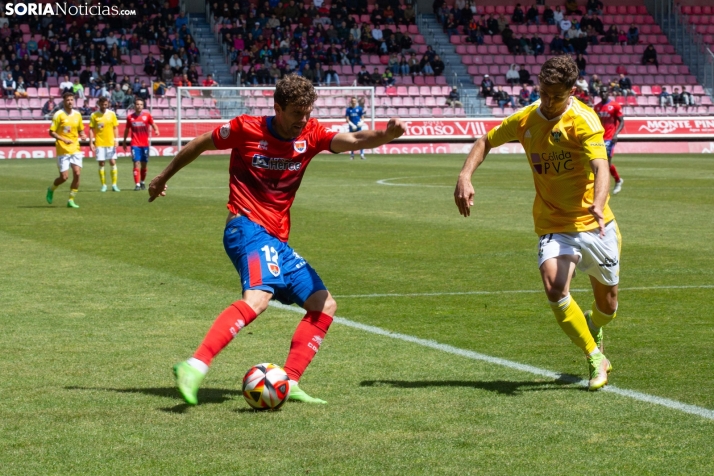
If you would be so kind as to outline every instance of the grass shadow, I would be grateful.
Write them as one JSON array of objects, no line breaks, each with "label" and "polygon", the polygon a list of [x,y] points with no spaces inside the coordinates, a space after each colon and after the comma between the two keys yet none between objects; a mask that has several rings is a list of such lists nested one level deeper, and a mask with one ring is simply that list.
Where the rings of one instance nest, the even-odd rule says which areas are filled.
[{"label": "grass shadow", "polygon": [[[456,380],[428,380],[414,381],[392,380],[366,380],[361,382],[359,386],[366,387],[371,387],[388,386],[396,388],[411,388],[413,389],[435,387],[468,387],[490,391],[503,395],[515,396],[520,394],[525,391],[535,391],[562,390],[566,386],[577,384],[582,380],[580,378],[566,374],[562,374],[558,379],[550,381],[512,381],[504,380],[482,381]],[[571,387],[572,390],[583,390],[587,391],[587,389],[582,387]]]},{"label": "grass shadow", "polygon": [[[65,390],[93,390],[123,393],[137,393],[146,395],[170,398],[183,402],[172,407],[164,407],[158,409],[162,411],[172,413],[185,413],[191,405],[186,404],[178,391],[175,387],[133,388],[82,387],[75,386],[66,386]],[[242,395],[242,391],[230,389],[212,388],[203,388],[198,390],[198,405],[213,404],[219,404],[232,399],[236,396]]]}]

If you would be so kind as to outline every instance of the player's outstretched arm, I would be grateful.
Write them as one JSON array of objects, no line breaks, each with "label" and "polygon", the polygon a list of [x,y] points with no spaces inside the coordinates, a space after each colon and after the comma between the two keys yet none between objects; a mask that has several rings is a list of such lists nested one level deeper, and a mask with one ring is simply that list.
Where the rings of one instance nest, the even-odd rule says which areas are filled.
[{"label": "player's outstretched arm", "polygon": [[180,170],[198,157],[204,152],[210,150],[216,150],[212,137],[212,132],[209,131],[195,138],[186,145],[174,158],[161,173],[154,178],[151,182],[148,189],[150,197],[149,202],[153,201],[160,196],[165,196],[167,182],[172,177]]},{"label": "player's outstretched arm", "polygon": [[608,195],[610,183],[610,178],[609,165],[607,159],[594,159],[589,162],[595,175],[593,204],[588,209],[598,223],[600,231],[600,237],[605,237],[604,208]]},{"label": "player's outstretched arm", "polygon": [[474,205],[473,200],[475,193],[471,180],[472,175],[484,160],[491,148],[486,135],[484,135],[477,140],[471,150],[463,166],[458,178],[456,188],[454,194],[455,202],[461,215],[465,217],[470,216],[470,207]]},{"label": "player's outstretched arm", "polygon": [[378,147],[388,143],[404,134],[405,128],[400,119],[396,118],[389,119],[386,130],[376,130],[362,131],[354,133],[341,133],[336,135],[333,139],[331,145],[331,151],[335,153],[364,149],[370,149]]}]

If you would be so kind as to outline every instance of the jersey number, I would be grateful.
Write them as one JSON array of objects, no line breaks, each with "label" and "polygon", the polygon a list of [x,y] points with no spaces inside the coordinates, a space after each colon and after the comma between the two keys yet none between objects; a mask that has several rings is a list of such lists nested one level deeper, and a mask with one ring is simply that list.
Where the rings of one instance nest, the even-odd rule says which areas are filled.
[{"label": "jersey number", "polygon": [[265,258],[268,263],[272,262],[277,264],[278,262],[278,254],[274,247],[270,247],[267,245],[260,249],[265,253]]}]

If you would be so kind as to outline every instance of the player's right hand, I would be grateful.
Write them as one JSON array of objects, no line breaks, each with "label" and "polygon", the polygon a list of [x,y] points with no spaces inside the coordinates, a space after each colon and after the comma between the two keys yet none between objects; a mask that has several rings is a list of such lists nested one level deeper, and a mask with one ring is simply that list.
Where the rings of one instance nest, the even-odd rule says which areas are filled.
[{"label": "player's right hand", "polygon": [[159,175],[152,180],[149,185],[148,190],[150,196],[148,201],[151,202],[155,200],[156,198],[165,196],[167,188],[166,181]]},{"label": "player's right hand", "polygon": [[72,145],[72,141],[70,139],[66,138],[62,138],[62,140],[65,144],[70,145]]},{"label": "player's right hand", "polygon": [[473,186],[470,179],[459,177],[454,194],[455,202],[461,215],[465,217],[470,216],[470,207],[474,205],[474,201],[473,200],[475,193]]}]

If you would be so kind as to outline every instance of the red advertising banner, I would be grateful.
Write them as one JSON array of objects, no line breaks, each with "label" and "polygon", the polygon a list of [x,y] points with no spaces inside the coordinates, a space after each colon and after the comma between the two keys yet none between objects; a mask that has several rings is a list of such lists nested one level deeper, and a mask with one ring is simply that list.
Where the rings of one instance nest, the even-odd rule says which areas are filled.
[{"label": "red advertising banner", "polygon": [[[714,142],[694,141],[669,141],[667,142],[619,142],[616,147],[616,154],[636,153],[641,154],[686,154],[691,153],[714,154]],[[466,143],[422,142],[420,143],[393,143],[382,146],[366,153],[385,154],[461,154],[465,157],[473,145]],[[0,159],[46,159],[55,157],[55,146],[18,146],[0,145]],[[491,150],[490,154],[524,154],[524,148],[519,143],[510,143]],[[175,146],[168,146],[156,145],[151,147],[150,153],[152,157],[176,155],[177,150]],[[85,156],[85,167],[93,159],[90,155],[87,147],[82,149]],[[227,155],[228,151],[208,151],[203,155]],[[123,153],[120,148],[119,157],[128,157],[130,153]]]},{"label": "red advertising banner", "polygon": [[[623,139],[641,139],[660,140],[683,139],[714,139],[714,117],[693,117],[639,118],[625,118],[625,126],[619,137]],[[490,119],[441,119],[437,120],[421,119],[405,119],[406,133],[399,141],[406,142],[417,140],[430,140],[441,141],[474,139],[486,133],[502,121],[491,117]],[[24,121],[20,122],[0,122],[0,144],[44,143],[52,144],[53,140],[48,136],[49,121]],[[182,123],[182,139],[189,139],[220,126],[227,121],[193,120]],[[176,141],[176,121],[157,121],[162,136],[153,140],[162,143]],[[344,121],[331,121],[320,121],[331,130],[347,132],[347,127]],[[377,129],[385,129],[387,119],[378,119],[375,124]],[[120,124],[120,134],[123,134],[124,125]]]}]

